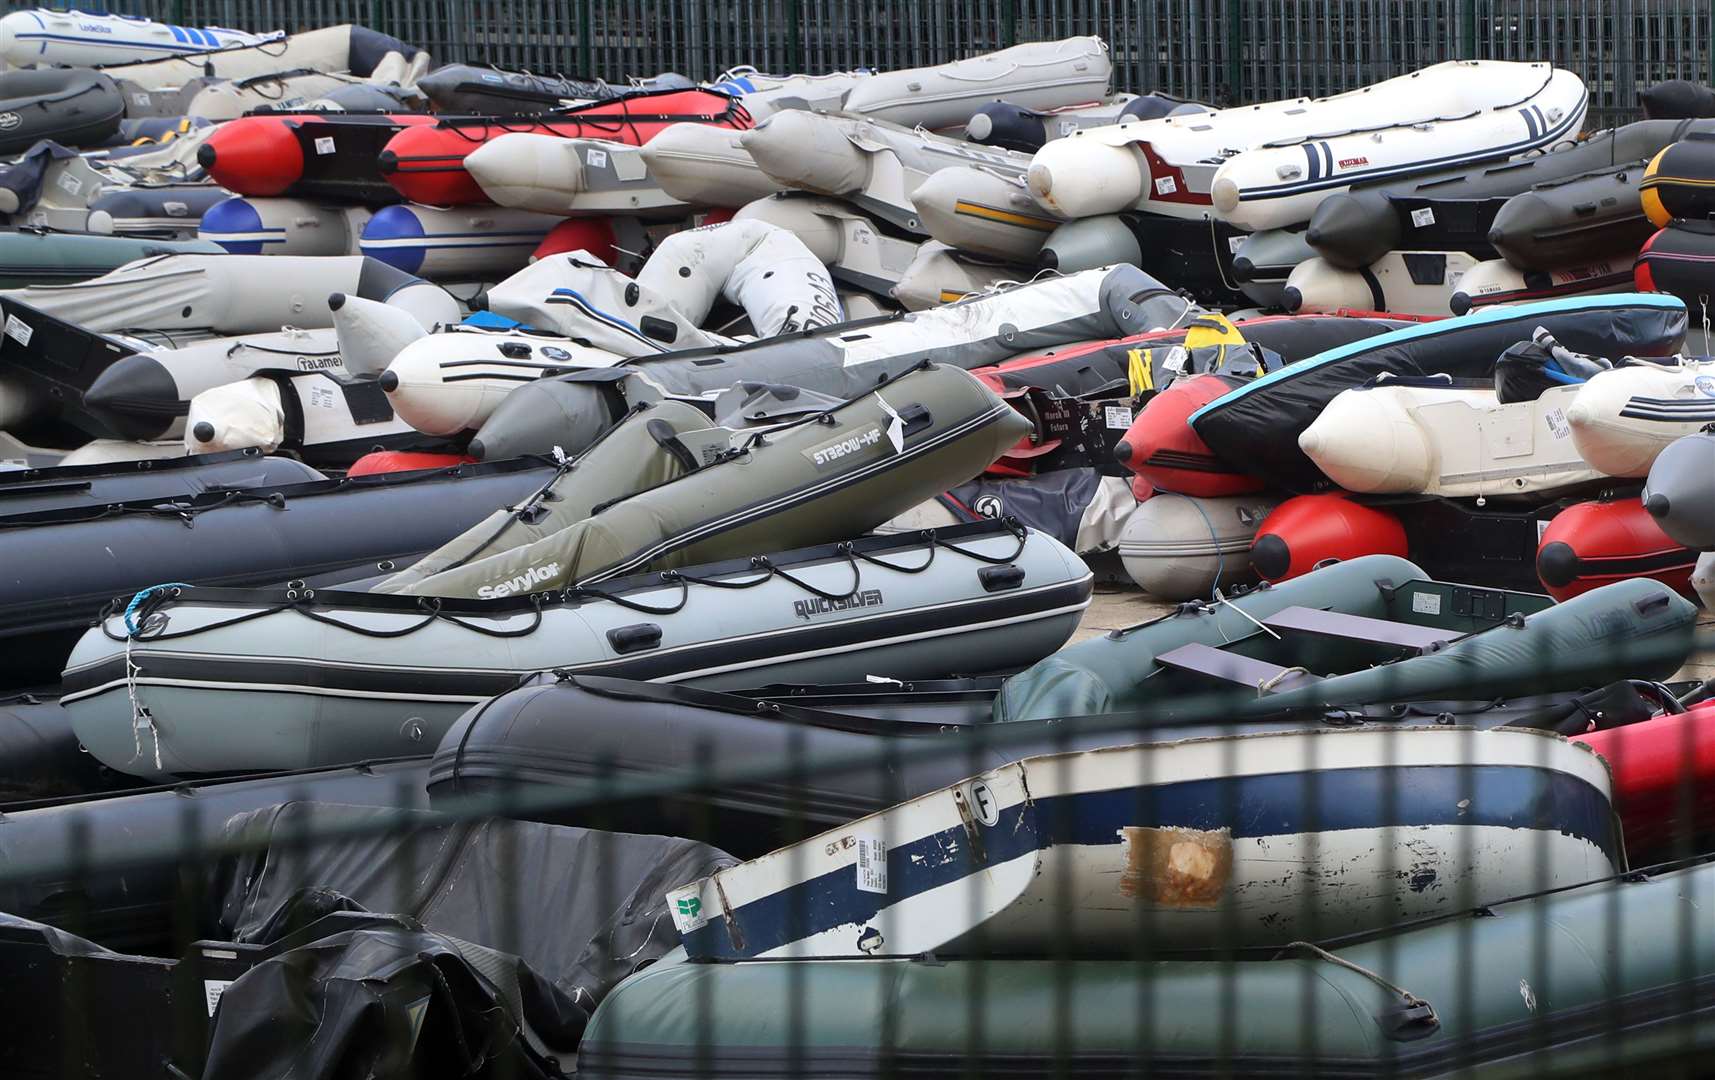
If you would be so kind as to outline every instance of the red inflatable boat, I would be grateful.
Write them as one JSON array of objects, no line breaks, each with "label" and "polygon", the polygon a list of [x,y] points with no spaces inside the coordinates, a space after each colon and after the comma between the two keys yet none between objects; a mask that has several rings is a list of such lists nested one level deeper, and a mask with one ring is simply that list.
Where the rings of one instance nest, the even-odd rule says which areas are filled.
[{"label": "red inflatable boat", "polygon": [[1574,741],[1588,746],[1608,762],[1613,778],[1614,806],[1621,820],[1628,853],[1634,863],[1673,855],[1682,837],[1687,841],[1715,830],[1715,702],[1695,706],[1686,712],[1572,737]]},{"label": "red inflatable boat", "polygon": [[1589,502],[1571,506],[1554,517],[1541,536],[1536,559],[1538,575],[1546,591],[1559,602],[1605,584],[1631,577],[1650,577],[1686,595],[1692,595],[1690,578],[1700,553],[1676,544],[1663,533],[1637,497],[1609,502]]},{"label": "red inflatable boat", "polygon": [[1346,560],[1370,554],[1386,554],[1408,557],[1408,543],[1405,528],[1398,518],[1383,509],[1357,504],[1341,493],[1299,495],[1282,502],[1261,524],[1251,550],[1252,566],[1264,580],[1274,583],[1299,576],[1330,560]]},{"label": "red inflatable boat", "polygon": [[381,174],[377,159],[385,146],[404,129],[434,125],[437,119],[432,116],[325,113],[244,116],[221,124],[198,149],[198,162],[220,186],[243,196],[320,198],[371,205],[385,205],[399,201],[400,195]]},{"label": "red inflatable boat", "polygon": [[474,463],[477,459],[464,455],[427,452],[399,451],[373,451],[357,459],[346,472],[351,477],[389,473],[441,469],[469,463]]},{"label": "red inflatable boat", "polygon": [[1178,380],[1146,403],[1114,450],[1118,461],[1155,488],[1204,499],[1260,492],[1265,486],[1263,481],[1245,473],[1212,453],[1186,421],[1194,411],[1229,392],[1243,380],[1207,374]]},{"label": "red inflatable boat", "polygon": [[709,124],[735,129],[752,128],[753,120],[737,99],[714,91],[692,89],[629,95],[539,116],[508,118],[455,118],[411,127],[396,134],[379,155],[379,169],[395,189],[408,200],[437,206],[483,204],[490,201],[463,166],[464,159],[479,146],[503,134],[519,132],[600,139],[641,146],[670,124],[685,122]]}]

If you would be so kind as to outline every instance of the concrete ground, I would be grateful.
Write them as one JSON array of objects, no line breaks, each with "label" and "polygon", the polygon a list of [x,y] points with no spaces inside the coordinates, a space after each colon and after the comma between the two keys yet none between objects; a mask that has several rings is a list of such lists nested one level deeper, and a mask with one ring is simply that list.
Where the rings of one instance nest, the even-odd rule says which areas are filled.
[{"label": "concrete ground", "polygon": [[[1158,617],[1172,609],[1172,604],[1158,600],[1135,588],[1112,585],[1099,585],[1072,640],[1080,641]],[[1685,680],[1700,680],[1715,677],[1715,648],[1706,648],[1698,653],[1674,678]],[[1699,619],[1700,640],[1715,644],[1715,614],[1704,612]]]}]

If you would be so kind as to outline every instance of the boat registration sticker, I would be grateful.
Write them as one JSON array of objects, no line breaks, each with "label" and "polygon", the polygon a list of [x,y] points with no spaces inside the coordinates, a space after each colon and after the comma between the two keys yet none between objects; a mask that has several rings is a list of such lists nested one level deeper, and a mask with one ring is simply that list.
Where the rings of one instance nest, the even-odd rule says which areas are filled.
[{"label": "boat registration sticker", "polygon": [[1177,183],[1175,178],[1171,176],[1166,176],[1155,179],[1154,186],[1156,193],[1163,196],[1172,194],[1177,191]]},{"label": "boat registration sticker", "polygon": [[1132,409],[1128,406],[1122,406],[1106,405],[1104,409],[1104,424],[1107,429],[1124,430],[1129,429],[1134,419]]},{"label": "boat registration sticker", "polygon": [[605,151],[598,149],[591,148],[586,150],[586,161],[589,166],[593,168],[605,168],[609,157]]},{"label": "boat registration sticker", "polygon": [[1423,592],[1414,592],[1412,596],[1411,608],[1414,613],[1432,616],[1440,616],[1442,609],[1441,596],[1435,593]]},{"label": "boat registration sticker", "polygon": [[1435,216],[1432,208],[1425,207],[1411,212],[1411,221],[1413,226],[1417,228],[1426,228],[1435,224]]},{"label": "boat registration sticker", "polygon": [[878,838],[859,837],[857,841],[856,886],[859,891],[886,894],[888,882],[885,841]]},{"label": "boat registration sticker", "polygon": [[204,979],[205,1002],[207,1015],[212,1018],[215,1014],[217,1006],[222,996],[233,980],[220,980]]},{"label": "boat registration sticker", "polygon": [[7,315],[4,326],[4,334],[19,342],[23,346],[28,347],[33,336],[33,329],[27,324],[13,315]]},{"label": "boat registration sticker", "polygon": [[1545,421],[1554,438],[1558,440],[1568,438],[1570,433],[1569,424],[1562,409],[1555,408],[1545,413]]},{"label": "boat registration sticker", "polygon": [[68,173],[61,174],[56,182],[58,186],[73,196],[79,195],[84,184],[81,179]]},{"label": "boat registration sticker", "polygon": [[151,99],[149,94],[145,92],[134,92],[131,96],[132,101],[135,106],[145,108],[149,107],[151,103]]},{"label": "boat registration sticker", "polygon": [[704,926],[708,922],[701,898],[701,888],[699,883],[668,892],[665,897],[676,929],[682,934],[690,933]]},{"label": "boat registration sticker", "polygon": [[315,150],[318,155],[328,155],[336,152],[335,140],[331,137],[319,137],[314,140],[314,146]]}]

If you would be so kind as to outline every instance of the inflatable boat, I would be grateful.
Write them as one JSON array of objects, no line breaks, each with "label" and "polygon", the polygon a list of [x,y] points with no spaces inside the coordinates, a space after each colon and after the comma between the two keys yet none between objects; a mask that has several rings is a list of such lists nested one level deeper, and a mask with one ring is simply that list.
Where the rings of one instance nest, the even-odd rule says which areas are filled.
[{"label": "inflatable boat", "polygon": [[1704,702],[1685,711],[1575,736],[1571,740],[1591,748],[1608,763],[1613,776],[1614,801],[1633,866],[1651,859],[1669,859],[1685,847],[1700,846],[1715,828],[1715,803],[1710,782],[1715,775],[1715,708]]},{"label": "inflatable boat", "polygon": [[102,236],[26,231],[0,232],[0,289],[18,289],[39,284],[63,284],[89,280],[141,259],[173,254],[219,254],[220,246],[205,240],[164,240],[123,236]]},{"label": "inflatable boat", "polygon": [[[888,290],[888,295],[908,311],[921,311],[1022,280],[1032,275],[1027,268],[968,256],[938,241],[930,240],[917,245],[910,261],[898,275],[898,279]],[[841,256],[845,255],[848,247],[842,247]],[[831,268],[837,275],[841,270]]]},{"label": "inflatable boat", "polygon": [[[1272,228],[1308,220],[1320,200],[1357,184],[1458,165],[1501,160],[1553,145],[1578,133],[1586,107],[1585,87],[1577,77],[1546,65],[1488,61],[1449,61],[1354,91],[1315,100],[1301,98],[1185,116],[1174,116],[1081,131],[1043,145],[1030,167],[1030,190],[1045,206],[1073,219],[1139,208],[1174,216],[1198,218],[1212,211],[1243,228]],[[1213,197],[1216,173],[1226,169],[1218,203]]]},{"label": "inflatable boat", "polygon": [[1715,498],[1711,498],[1713,467],[1715,463],[1715,437],[1706,432],[1684,436],[1663,449],[1651,466],[1642,496],[1643,505],[1665,533],[1676,542],[1700,551],[1715,550]]},{"label": "inflatable boat", "polygon": [[372,214],[363,206],[328,206],[300,199],[236,197],[217,203],[203,214],[198,229],[198,238],[218,245],[230,254],[261,254],[303,256],[340,256],[361,254],[359,239]]},{"label": "inflatable boat", "polygon": [[[1648,119],[1595,134],[1586,139],[1508,161],[1438,171],[1397,181],[1362,185],[1324,200],[1310,219],[1306,237],[1319,254],[1344,269],[1360,269],[1390,250],[1442,250],[1486,254],[1496,215],[1511,198],[1531,193],[1542,208],[1569,223],[1580,216],[1588,222],[1597,208],[1580,205],[1587,189],[1572,182],[1638,171],[1648,159],[1692,130],[1715,130],[1715,125]],[[1566,239],[1582,237],[1589,246],[1570,243],[1553,262],[1524,262],[1520,269],[1548,269],[1614,253],[1596,245],[1588,229]],[[1533,233],[1547,223],[1541,219],[1529,228]]]},{"label": "inflatable boat", "polygon": [[107,602],[168,581],[243,587],[339,572],[349,579],[386,573],[453,538],[495,508],[521,499],[541,486],[553,469],[533,459],[428,472],[297,483],[88,506],[4,518],[0,547],[17,574],[4,583],[5,613],[0,619],[0,635],[8,639],[7,676],[29,679],[21,685],[51,683],[74,639]]},{"label": "inflatable boat", "polygon": [[653,177],[639,147],[599,138],[564,138],[552,135],[521,132],[502,135],[483,144],[466,158],[465,167],[490,200],[502,206],[560,216],[620,214],[660,218],[683,217],[689,206],[666,192]]},{"label": "inflatable boat", "polygon": [[[186,116],[214,122],[236,119],[256,109],[276,106],[293,111],[313,109],[317,101],[344,90],[370,90],[365,81],[330,73],[299,71],[257,76],[240,80],[213,82],[197,92],[186,107]],[[393,110],[399,110],[398,102],[389,101]]]},{"label": "inflatable boat", "polygon": [[1337,486],[1356,493],[1410,493],[1457,497],[1539,495],[1596,481],[1603,476],[1580,457],[1571,438],[1565,411],[1581,388],[1574,384],[1547,389],[1531,400],[1502,402],[1491,381],[1487,384],[1430,377],[1383,377],[1336,395],[1298,438],[1300,448]]},{"label": "inflatable boat", "polygon": [[400,200],[400,195],[379,172],[378,155],[391,139],[405,128],[435,124],[434,117],[405,114],[313,114],[248,116],[222,123],[198,148],[196,160],[218,185],[244,196],[320,199],[382,207]]},{"label": "inflatable boat", "polygon": [[1413,553],[1403,521],[1387,506],[1361,502],[1340,491],[1297,495],[1280,502],[1258,529],[1251,551],[1251,563],[1263,581],[1275,584],[1300,578],[1328,564],[1377,554],[1404,558]]},{"label": "inflatable boat", "polygon": [[216,50],[250,47],[282,41],[284,32],[256,34],[216,27],[183,27],[132,16],[39,8],[12,12],[0,19],[0,59],[14,67],[64,67],[83,68],[204,53]]},{"label": "inflatable boat", "polygon": [[1274,500],[1265,496],[1243,495],[1203,499],[1159,491],[1144,502],[1129,517],[1118,543],[1118,553],[1126,572],[1137,585],[1158,599],[1177,602],[1209,596],[1214,589],[1228,590],[1256,579],[1250,565],[1250,551],[1257,530],[1274,506]]},{"label": "inflatable boat", "polygon": [[643,160],[665,194],[691,205],[737,209],[757,199],[785,190],[784,186],[762,171],[740,141],[740,134],[734,130],[697,123],[678,123],[669,125],[641,147]]},{"label": "inflatable boat", "polygon": [[1659,527],[1639,499],[1630,496],[1609,501],[1586,502],[1565,509],[1546,524],[1537,553],[1536,566],[1543,588],[1559,602],[1608,583],[1635,577],[1652,577],[1685,596],[1692,593],[1690,579],[1699,554],[1671,540]]},{"label": "inflatable boat", "polygon": [[1099,100],[1107,93],[1112,70],[1108,46],[1099,37],[1087,36],[1044,42],[1032,42],[939,65],[876,73],[856,81],[839,106],[842,111],[891,123],[933,129],[963,126],[982,103],[1002,99],[1030,108],[1054,108]]},{"label": "inflatable boat", "polygon": [[[1162,280],[1170,281],[1200,302],[1228,308],[1245,305],[1278,308],[1285,307],[1279,287],[1268,288],[1271,271],[1254,265],[1250,274],[1240,277],[1236,252],[1242,254],[1250,237],[1221,222],[1188,220],[1143,213],[1124,213],[1065,222],[1048,234],[1036,256],[1039,267],[1068,272],[1127,262]],[[1283,281],[1292,268],[1312,254],[1300,244],[1294,244],[1290,263],[1276,275]]]},{"label": "inflatable boat", "polygon": [[1679,297],[1689,305],[1699,305],[1710,292],[1715,276],[1710,273],[1711,260],[1715,253],[1715,222],[1677,221],[1648,238],[1638,254],[1635,266],[1635,280],[1638,288],[1647,292],[1659,292]]},{"label": "inflatable boat", "polygon": [[[922,229],[937,240],[970,253],[1029,265],[1041,261],[1043,242],[1064,224],[1059,216],[1042,210],[1031,198],[1021,176],[986,166],[954,166],[934,171],[910,193],[910,203],[918,213]],[[1142,261],[1117,256],[1066,269],[1073,270],[1130,261],[1143,267]]]},{"label": "inflatable boat", "polygon": [[[684,351],[634,358],[611,375],[636,375],[660,392],[678,397],[715,398],[740,382],[782,385],[843,400],[926,361],[966,368],[982,367],[1024,353],[1073,342],[1129,336],[1137,328],[1172,327],[1197,311],[1192,305],[1134,268],[1123,266],[1044,280],[987,293],[949,305],[895,317],[839,324],[729,348]],[[487,459],[548,450],[569,426],[600,430],[615,419],[610,398],[612,380],[594,382],[575,375],[536,381],[521,387],[501,403],[470,444],[471,454]]]},{"label": "inflatable boat", "polygon": [[297,70],[342,72],[367,79],[380,66],[405,64],[426,68],[428,55],[394,37],[360,26],[344,24],[289,35],[281,39],[156,60],[127,62],[106,67],[106,73],[121,82],[129,95],[137,91],[151,92],[176,88],[200,77],[227,80],[239,80]]},{"label": "inflatable boat", "polygon": [[1155,490],[1210,500],[1263,491],[1264,480],[1214,454],[1189,425],[1188,416],[1246,382],[1242,377],[1209,373],[1178,379],[1144,403],[1115,449],[1117,460]]},{"label": "inflatable boat", "polygon": [[1524,270],[1549,271],[1595,259],[1618,259],[1633,255],[1653,231],[1640,206],[1638,184],[1645,170],[1634,161],[1620,167],[1546,184],[1510,198],[1494,215],[1487,242],[1511,264]]},{"label": "inflatable boat", "polygon": [[599,138],[641,146],[671,123],[696,122],[731,129],[750,128],[751,117],[735,99],[719,93],[693,89],[632,94],[526,119],[500,121],[483,118],[443,118],[431,125],[417,125],[401,130],[387,143],[378,158],[380,171],[399,193],[412,202],[441,206],[480,204],[489,201],[464,165],[464,160],[478,147],[502,135],[519,132],[572,137]]},{"label": "inflatable boat", "polygon": [[112,504],[176,499],[216,491],[272,487],[325,480],[324,476],[309,466],[289,458],[266,456],[252,449],[217,455],[0,471],[0,517],[78,509],[97,509]]},{"label": "inflatable boat", "polygon": [[439,207],[404,204],[382,207],[364,224],[357,244],[361,253],[404,271],[433,280],[453,282],[482,282],[502,278],[527,264],[531,254],[561,219],[557,216],[504,207],[482,206]]},{"label": "inflatable boat", "polygon": [[1715,199],[1711,199],[1709,188],[1715,181],[1715,133],[1705,123],[1701,130],[1689,130],[1681,140],[1663,148],[1650,159],[1637,186],[1643,211],[1651,223],[1658,228],[1666,227],[1675,219],[1705,220],[1715,211]]},{"label": "inflatable boat", "polygon": [[1282,295],[1284,307],[1290,312],[1329,313],[1344,310],[1361,310],[1394,314],[1444,316],[1450,312],[1453,294],[1459,289],[1463,276],[1479,263],[1476,258],[1461,252],[1419,252],[1389,251],[1368,267],[1358,271],[1341,270],[1318,256],[1301,263],[1287,277]]},{"label": "inflatable boat", "polygon": [[1227,242],[1232,248],[1231,278],[1247,299],[1259,307],[1285,310],[1286,306],[1285,286],[1288,279],[1299,264],[1318,256],[1308,242],[1304,230],[1266,230],[1249,234]]},{"label": "inflatable boat", "polygon": [[1652,85],[1639,92],[1639,102],[1648,118],[1676,119],[1715,117],[1715,90],[1694,81],[1683,79],[1668,79]]},{"label": "inflatable boat", "polygon": [[1567,297],[1598,295],[1632,291],[1635,287],[1631,259],[1615,258],[1545,271],[1522,271],[1504,259],[1486,260],[1466,269],[1458,279],[1448,305],[1453,314],[1462,315],[1483,307]]},{"label": "inflatable boat", "polygon": [[477,115],[494,116],[539,114],[572,103],[601,100],[621,95],[626,89],[600,80],[571,79],[464,64],[445,64],[426,74],[417,83],[417,88],[430,99],[439,113],[450,115]]},{"label": "inflatable boat", "polygon": [[[671,910],[707,911],[707,917],[674,917],[689,957],[702,960],[913,955],[1103,954],[1126,935],[1169,938],[1179,949],[1280,945],[1301,939],[1305,924],[1359,932],[1443,910],[1446,889],[1480,903],[1535,889],[1570,886],[1618,872],[1626,861],[1611,810],[1610,779],[1602,763],[1556,736],[1507,729],[1485,732],[1421,728],[1396,731],[1287,732],[1137,745],[1025,758],[667,892]],[[1351,892],[1304,885],[1333,865],[1371,882]],[[1544,820],[1523,792],[1553,792],[1554,811]],[[1415,877],[1427,865],[1433,878],[1427,887]],[[1414,845],[1406,849],[1397,831],[1409,830]]]},{"label": "inflatable boat", "polygon": [[[79,736],[98,758],[122,761],[122,771],[147,777],[352,759],[382,748],[433,745],[466,707],[512,686],[521,674],[551,668],[726,688],[783,681],[840,683],[879,674],[903,679],[942,677],[962,670],[1013,670],[1044,656],[1070,636],[1090,595],[1090,573],[1073,554],[1048,537],[990,522],[921,535],[867,538],[843,545],[771,554],[764,574],[752,558],[695,568],[664,581],[658,573],[607,582],[600,591],[486,601],[441,600],[426,608],[420,597],[186,589],[167,596],[147,614],[165,616],[157,642],[129,641],[122,619],[88,633],[68,663],[65,702]],[[155,716],[173,718],[134,740],[130,693]],[[241,700],[246,715],[270,717],[266,726],[234,726],[232,708]],[[932,549],[934,572],[916,572]],[[126,652],[142,673],[126,676]]]},{"label": "inflatable boat", "polygon": [[670,451],[676,438],[689,463],[702,462],[691,475],[605,502],[591,517],[519,550],[493,553],[400,589],[423,596],[495,598],[518,590],[517,581],[528,582],[531,591],[588,584],[623,574],[737,557],[773,546],[825,543],[859,534],[985,469],[1028,430],[1028,423],[977,379],[955,367],[924,365],[836,406],[731,441],[703,440],[709,450],[699,454],[684,436],[662,433]]},{"label": "inflatable boat", "polygon": [[421,433],[396,415],[375,379],[340,378],[327,371],[306,373],[264,368],[263,372],[205,390],[192,397],[185,412],[183,436],[186,452],[195,455],[247,448],[288,452],[320,466],[343,470],[360,457],[375,451],[446,451],[454,448],[444,440]]},{"label": "inflatable boat", "polygon": [[[794,234],[837,282],[883,297],[893,296],[910,274],[923,246],[916,237],[901,237],[898,230],[874,216],[840,200],[807,195],[784,195],[759,199],[737,212],[735,220],[752,220],[769,223]],[[942,267],[951,283],[993,283],[1001,278],[999,274],[985,278],[980,269],[964,269],[968,264]],[[917,266],[917,294],[925,293],[924,283],[934,280],[933,267]],[[939,288],[935,290],[936,298],[913,309],[935,306],[980,288],[973,287],[941,300]]]},{"label": "inflatable boat", "polygon": [[[1439,1074],[1511,1067],[1538,1073],[1560,1067],[1659,1068],[1662,1039],[1692,1055],[1706,1049],[1701,1012],[1687,997],[1715,970],[1715,929],[1696,914],[1715,883],[1715,865],[1702,863],[1630,874],[1543,896],[1523,877],[1521,899],[1466,910],[1458,900],[1442,906],[1447,918],[1403,923],[1384,936],[1328,941],[1348,926],[1335,918],[1302,933],[1329,946],[1270,949],[1253,959],[1171,959],[1178,937],[1128,925],[1101,944],[1096,960],[903,957],[890,946],[874,957],[732,963],[659,962],[620,984],[598,1007],[579,1045],[579,1070],[599,1080],[643,1080],[672,1074],[734,1080],[764,1071],[832,1071],[867,1080],[909,1069],[936,1070],[952,1059],[980,1073],[1048,1074],[1068,1062],[1113,1062],[1194,1077],[1266,1071]],[[1623,948],[1612,946],[1619,928],[1656,926],[1661,930]],[[700,909],[710,936],[721,933],[723,907]],[[829,882],[845,893],[856,874],[845,868]],[[833,857],[856,858],[856,842]],[[962,903],[936,913],[957,919]],[[1043,953],[1056,955],[1052,932]],[[861,894],[872,905],[886,896]]]},{"label": "inflatable boat", "polygon": [[[0,114],[11,118],[0,135],[0,154],[14,155],[45,139],[73,148],[99,145],[118,131],[125,107],[116,82],[101,73],[86,69],[49,69],[0,73]],[[0,20],[0,45],[4,40],[6,19],[15,19],[19,12]]]},{"label": "inflatable boat", "polygon": [[1599,355],[1670,355],[1682,345],[1686,327],[1684,305],[1673,298],[1636,294],[1577,298],[1486,309],[1458,318],[1425,323],[1331,350],[1260,378],[1197,410],[1188,420],[1198,436],[1218,455],[1282,487],[1308,491],[1321,482],[1321,474],[1297,446],[1297,438],[1336,394],[1382,374],[1491,378],[1498,354],[1543,328],[1572,351]]},{"label": "inflatable boat", "polygon": [[[909,232],[925,235],[928,227],[916,200],[919,190],[945,170],[963,166],[977,167],[978,173],[963,171],[930,189],[944,225],[936,239],[994,257],[1030,259],[1054,223],[1037,208],[1021,214],[1010,202],[1014,188],[1005,181],[1022,175],[1030,160],[1027,155],[989,148],[873,119],[790,111],[775,114],[739,137],[740,143],[764,173],[787,188],[843,198]],[[962,178],[973,185],[971,206],[961,209],[951,188]]]},{"label": "inflatable boat", "polygon": [[1093,104],[1079,104],[1048,110],[1032,109],[1006,99],[997,99],[978,108],[964,124],[966,139],[977,143],[1032,154],[1047,142],[1087,128],[1105,126],[1131,120],[1153,119],[1160,116],[1208,111],[1206,106],[1177,99],[1156,92],[1142,96],[1119,94]]},{"label": "inflatable boat", "polygon": [[1681,357],[1662,362],[1624,363],[1607,372],[1596,374],[1583,384],[1566,411],[1574,445],[1587,463],[1605,474],[1618,477],[1645,477],[1658,454],[1681,436],[1692,434],[1715,421],[1715,364],[1702,363]]},{"label": "inflatable boat", "polygon": [[[1477,604],[1471,587],[1429,582],[1419,567],[1391,555],[1369,555],[1340,562],[1228,602],[1182,608],[1169,617],[1075,644],[1007,680],[995,703],[996,720],[1038,719],[1140,709],[1162,719],[1218,705],[1221,717],[1239,718],[1294,708],[1450,697],[1468,700],[1549,692],[1633,678],[1666,679],[1676,672],[1692,648],[1697,608],[1657,581],[1631,580],[1608,585],[1554,606],[1545,596],[1491,591]],[[1366,657],[1393,660],[1366,667]]]}]

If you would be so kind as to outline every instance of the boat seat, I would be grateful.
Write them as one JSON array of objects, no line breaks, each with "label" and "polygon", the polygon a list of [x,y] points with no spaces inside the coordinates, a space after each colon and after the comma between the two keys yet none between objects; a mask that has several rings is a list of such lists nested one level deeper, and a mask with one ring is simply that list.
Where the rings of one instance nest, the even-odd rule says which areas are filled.
[{"label": "boat seat", "polygon": [[1420,653],[1461,636],[1454,631],[1421,627],[1411,624],[1301,606],[1291,606],[1263,620],[1263,625],[1274,630],[1373,643]]},{"label": "boat seat", "polygon": [[1283,667],[1199,643],[1190,643],[1158,655],[1155,661],[1165,666],[1253,689],[1266,688],[1268,693],[1293,688],[1317,681],[1317,677],[1292,668]]}]

